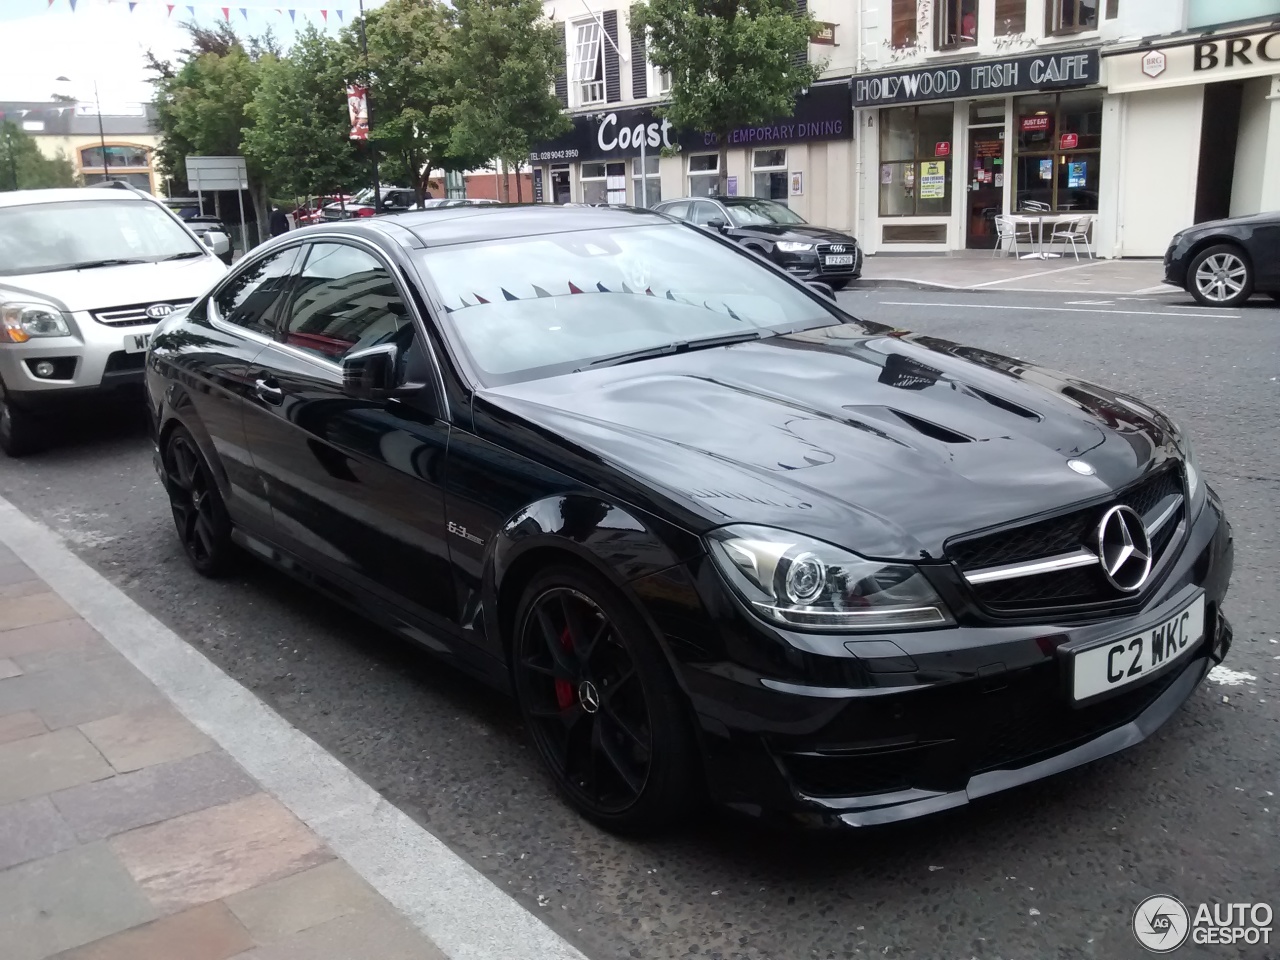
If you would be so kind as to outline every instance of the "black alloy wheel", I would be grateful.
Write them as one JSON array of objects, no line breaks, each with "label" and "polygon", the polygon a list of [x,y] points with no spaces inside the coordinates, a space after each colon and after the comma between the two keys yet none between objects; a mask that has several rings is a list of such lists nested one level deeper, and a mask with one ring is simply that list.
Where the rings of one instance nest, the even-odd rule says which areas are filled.
[{"label": "black alloy wheel", "polygon": [[527,587],[519,610],[512,668],[521,709],[534,743],[562,793],[589,818],[618,832],[643,833],[664,827],[688,809],[697,778],[694,746],[675,683],[661,654],[635,611],[609,584],[590,572],[568,567],[545,571]]},{"label": "black alloy wheel", "polygon": [[217,577],[226,571],[233,546],[230,539],[230,525],[224,505],[209,468],[191,435],[184,428],[176,428],[165,446],[164,460],[173,517],[179,538],[190,561],[197,571],[205,576]]},{"label": "black alloy wheel", "polygon": [[36,450],[40,444],[39,424],[31,413],[15,405],[8,397],[3,382],[0,382],[0,448],[9,456],[15,458],[23,456]]},{"label": "black alloy wheel", "polygon": [[833,290],[838,292],[845,289],[848,285],[850,281],[849,279],[830,279],[825,281]]}]

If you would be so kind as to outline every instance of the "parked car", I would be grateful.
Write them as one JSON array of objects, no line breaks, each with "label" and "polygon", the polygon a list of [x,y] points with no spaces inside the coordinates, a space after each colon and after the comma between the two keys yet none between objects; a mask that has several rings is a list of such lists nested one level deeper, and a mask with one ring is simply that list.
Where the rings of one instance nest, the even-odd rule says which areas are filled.
[{"label": "parked car", "polygon": [[225,267],[181,220],[156,199],[121,182],[104,189],[47,189],[0,193],[0,450],[17,457],[37,447],[48,433],[50,415],[66,402],[93,398],[105,391],[142,383],[146,344],[157,320],[190,304],[225,273]]},{"label": "parked car", "polygon": [[340,207],[344,204],[352,203],[354,198],[346,195],[327,195],[314,198],[299,206],[293,213],[295,226],[303,226],[324,221],[323,211],[325,207],[334,204]]},{"label": "parked car", "polygon": [[720,232],[804,280],[820,280],[838,291],[861,275],[863,256],[857,240],[849,234],[810,224],[783,204],[762,198],[717,196],[713,197],[689,197],[657,203],[652,209],[677,219]]},{"label": "parked car", "polygon": [[205,216],[192,216],[185,221],[187,225],[198,238],[226,265],[231,265],[233,255],[230,232],[227,228],[217,217]]},{"label": "parked car", "polygon": [[1164,282],[1185,289],[1200,303],[1207,306],[1234,307],[1244,303],[1253,293],[1265,293],[1280,302],[1280,212],[1269,212],[1197,224],[1174,235],[1164,258],[1165,274]]},{"label": "parked car", "polygon": [[357,194],[354,201],[349,201],[344,204],[331,203],[323,209],[323,219],[330,222],[334,221],[372,217],[379,214],[404,212],[416,208],[418,203],[416,194],[413,189],[396,187],[382,187],[380,191],[380,201],[376,209],[373,202],[373,192],[369,188]]},{"label": "parked car", "polygon": [[703,792],[737,809],[836,825],[878,824],[939,811],[1109,755],[1154,733],[1226,654],[1232,634],[1221,608],[1232,566],[1232,534],[1219,500],[1198,471],[1188,437],[1164,415],[1138,400],[1010,358],[850,317],[813,287],[770,268],[726,238],[642,210],[478,205],[304,230],[256,249],[190,310],[165,322],[149,347],[148,384],[160,472],[183,548],[201,573],[246,569],[234,551],[243,546],[515,696],[539,756],[568,802],[614,830],[652,830],[681,817]]}]

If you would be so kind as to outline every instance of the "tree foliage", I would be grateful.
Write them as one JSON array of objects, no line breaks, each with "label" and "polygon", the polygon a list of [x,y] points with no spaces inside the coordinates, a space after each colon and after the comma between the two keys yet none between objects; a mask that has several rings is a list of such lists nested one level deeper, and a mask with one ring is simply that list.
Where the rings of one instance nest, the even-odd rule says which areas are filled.
[{"label": "tree foliage", "polygon": [[0,190],[33,189],[60,187],[73,187],[77,185],[77,177],[73,164],[63,154],[53,158],[44,157],[34,139],[11,121],[0,121]]},{"label": "tree foliage", "polygon": [[551,89],[551,81],[564,55],[557,39],[561,28],[544,19],[540,0],[454,0],[456,39],[452,45],[453,125],[450,145],[453,155],[502,159],[519,169],[534,143],[556,137],[571,127]]},{"label": "tree foliage", "polygon": [[631,29],[648,31],[650,61],[672,75],[671,103],[663,110],[675,127],[719,134],[721,193],[726,189],[728,134],[736,128],[764,123],[792,113],[797,96],[819,76],[822,64],[796,63],[796,52],[804,50],[817,25],[810,14],[798,10],[793,0],[644,0],[631,8]]},{"label": "tree foliage", "polygon": [[246,113],[251,123],[244,131],[244,151],[266,173],[273,193],[279,195],[310,196],[337,191],[347,191],[364,180],[362,161],[350,138],[345,88],[347,83],[342,46],[309,24],[300,33],[287,58],[262,60],[260,83]]}]

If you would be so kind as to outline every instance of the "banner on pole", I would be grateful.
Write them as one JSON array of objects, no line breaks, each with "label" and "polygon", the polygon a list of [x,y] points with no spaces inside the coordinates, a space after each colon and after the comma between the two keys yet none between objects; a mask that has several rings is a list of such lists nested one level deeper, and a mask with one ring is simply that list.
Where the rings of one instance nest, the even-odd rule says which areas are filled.
[{"label": "banner on pole", "polygon": [[350,129],[350,139],[359,140],[367,140],[369,135],[367,96],[367,86],[353,84],[347,86],[347,97],[349,109]]}]

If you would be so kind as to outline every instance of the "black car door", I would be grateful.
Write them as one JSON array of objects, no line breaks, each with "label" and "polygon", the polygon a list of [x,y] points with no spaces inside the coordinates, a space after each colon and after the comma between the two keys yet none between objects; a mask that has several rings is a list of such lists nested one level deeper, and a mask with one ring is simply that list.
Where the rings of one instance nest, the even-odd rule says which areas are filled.
[{"label": "black car door", "polygon": [[1255,287],[1267,292],[1280,292],[1280,213],[1255,226],[1252,238],[1248,245],[1249,251],[1257,273]]},{"label": "black car door", "polygon": [[[437,377],[400,282],[382,253],[366,243],[324,240],[305,245],[304,258],[274,340],[251,364],[252,396],[246,411],[246,429],[254,462],[264,478],[280,544],[331,578],[399,609],[413,619],[441,626],[456,621],[456,602],[444,526],[443,473],[450,426],[442,417]],[[401,346],[406,381],[428,384],[414,394],[382,402],[354,398],[343,392],[340,359],[355,350],[390,341]]]},{"label": "black car door", "polygon": [[268,531],[273,524],[261,477],[251,459],[244,427],[245,405],[252,387],[247,368],[269,341],[300,250],[294,246],[252,261],[231,274],[204,304],[198,305],[187,319],[155,345],[156,354],[179,368],[194,415],[187,423],[198,436],[203,431],[215,454],[213,461],[225,472],[227,509],[236,524],[251,531]]}]

